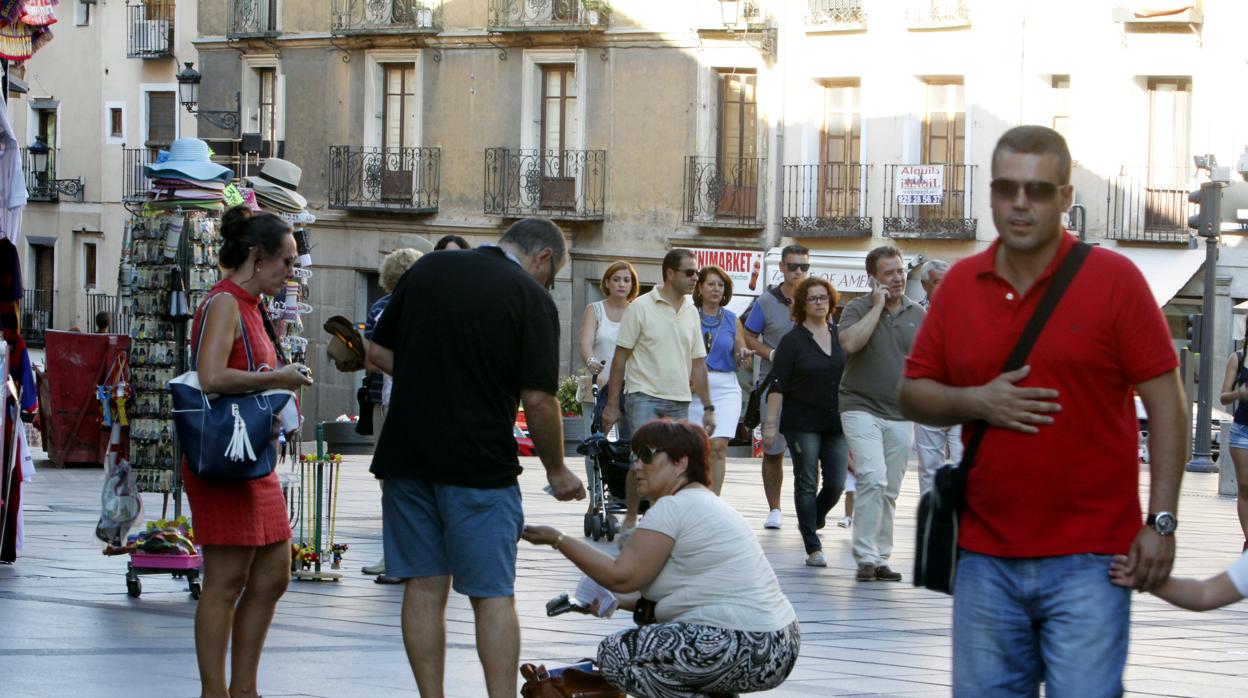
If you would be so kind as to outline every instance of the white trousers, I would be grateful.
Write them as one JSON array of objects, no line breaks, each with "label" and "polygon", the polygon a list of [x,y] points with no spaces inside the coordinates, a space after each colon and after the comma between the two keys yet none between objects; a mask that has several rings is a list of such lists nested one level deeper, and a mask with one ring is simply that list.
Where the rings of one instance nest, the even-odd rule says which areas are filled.
[{"label": "white trousers", "polygon": [[914,440],[918,461],[918,471],[921,496],[931,488],[935,472],[942,464],[951,462],[956,463],[961,461],[963,450],[961,425],[946,427],[933,427],[914,423]]},{"label": "white trousers", "polygon": [[865,411],[848,411],[841,414],[844,433],[853,456],[856,481],[852,553],[858,564],[882,565],[888,561],[892,553],[895,505],[905,471],[913,432],[910,422],[883,419]]}]

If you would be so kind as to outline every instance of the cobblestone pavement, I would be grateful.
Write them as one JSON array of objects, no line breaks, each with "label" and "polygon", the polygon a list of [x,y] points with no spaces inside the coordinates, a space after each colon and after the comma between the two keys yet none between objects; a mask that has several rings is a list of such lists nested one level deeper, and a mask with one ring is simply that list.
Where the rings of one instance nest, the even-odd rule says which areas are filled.
[{"label": "cobblestone pavement", "polygon": [[[91,532],[98,514],[100,469],[42,470],[25,491],[26,547],[14,566],[0,566],[0,695],[15,697],[191,697],[199,694],[192,633],[194,606],[183,582],[160,576],[144,576],[142,597],[128,598],[124,581],[125,558],[103,558]],[[917,486],[913,471],[906,477],[898,509],[896,568],[907,575],[904,583],[854,583],[848,531],[830,525],[823,535],[829,568],[807,568],[787,492],[785,528],[775,532],[760,528],[765,512],[757,461],[731,459],[724,494],[751,522],[801,620],[803,640],[801,657],[788,683],[768,696],[885,695],[922,696],[949,695],[950,599],[909,585]],[[336,538],[350,545],[340,582],[295,581],[280,604],[261,667],[261,689],[265,696],[417,696],[403,650],[398,626],[402,587],[376,585],[358,570],[380,554],[379,490],[367,472],[366,457],[351,457],[343,471]],[[1175,609],[1149,596],[1135,597],[1127,688],[1132,695],[1237,696],[1248,695],[1248,604],[1200,615]],[[522,660],[556,665],[594,655],[597,639],[630,623],[622,614],[613,620],[545,616],[544,605],[554,594],[572,588],[580,575],[554,551],[521,544],[516,599],[523,629]],[[1187,474],[1180,510],[1178,574],[1201,576],[1214,574],[1235,559],[1241,546],[1233,500],[1216,496],[1216,475]],[[467,599],[452,594],[448,615],[447,696],[484,697],[484,683],[475,657],[471,611]],[[540,491],[545,482],[538,461],[527,458],[522,484],[528,521],[556,525],[571,533],[581,529],[581,505],[559,503]],[[161,496],[144,495],[148,518],[160,513]]]}]

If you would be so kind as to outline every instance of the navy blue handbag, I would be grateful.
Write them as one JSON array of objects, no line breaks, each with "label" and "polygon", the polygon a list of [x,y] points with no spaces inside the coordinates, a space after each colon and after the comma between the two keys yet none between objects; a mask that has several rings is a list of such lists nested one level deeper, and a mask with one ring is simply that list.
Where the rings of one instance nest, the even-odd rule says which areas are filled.
[{"label": "navy blue handbag", "polygon": [[[233,395],[206,394],[200,387],[197,371],[192,369],[169,382],[173,403],[172,411],[179,447],[187,458],[190,470],[200,477],[221,480],[249,480],[267,476],[275,469],[277,457],[273,428],[280,412],[294,401],[294,393],[288,390],[270,390]],[[250,341],[246,328],[240,316],[240,327],[249,371],[255,370]],[[206,321],[201,320],[200,331],[191,351],[191,367],[197,367],[197,354]],[[204,312],[206,318],[207,306],[214,296],[205,301]]]}]

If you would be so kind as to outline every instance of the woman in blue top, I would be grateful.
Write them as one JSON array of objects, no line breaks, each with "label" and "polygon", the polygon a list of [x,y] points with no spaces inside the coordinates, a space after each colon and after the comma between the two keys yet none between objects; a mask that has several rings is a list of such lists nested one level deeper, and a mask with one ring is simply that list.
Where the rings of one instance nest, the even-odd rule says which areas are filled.
[{"label": "woman in blue top", "polygon": [[1239,521],[1245,537],[1244,550],[1248,551],[1248,371],[1245,367],[1244,355],[1245,349],[1241,349],[1228,357],[1220,398],[1222,405],[1234,404],[1234,417],[1230,432],[1229,443],[1231,459],[1235,470],[1238,486],[1237,508]]},{"label": "woman in blue top", "polygon": [[[828,513],[835,505],[843,492],[847,473],[848,446],[842,429],[838,400],[838,389],[846,361],[831,314],[837,303],[837,293],[827,279],[812,277],[799,284],[793,300],[792,311],[795,327],[781,339],[772,364],[772,384],[768,394],[765,417],[762,426],[764,444],[770,445],[781,432],[789,445],[794,471],[794,496],[800,531],[808,557],[805,564],[814,567],[827,567],[817,531],[823,528]],[[821,473],[823,487],[815,493]]]},{"label": "woman in blue top", "polygon": [[[744,334],[736,315],[725,307],[732,297],[732,281],[728,274],[719,266],[709,265],[701,268],[693,293],[693,303],[699,310],[703,340],[707,350],[706,362],[711,400],[716,419],[715,432],[710,435],[711,453],[711,487],[718,496],[722,488],[728,443],[735,435],[742,408],[742,391],[736,372],[739,365],[749,359],[751,352],[745,347]],[[692,400],[689,409],[689,421],[700,425],[704,410],[699,400]]]}]

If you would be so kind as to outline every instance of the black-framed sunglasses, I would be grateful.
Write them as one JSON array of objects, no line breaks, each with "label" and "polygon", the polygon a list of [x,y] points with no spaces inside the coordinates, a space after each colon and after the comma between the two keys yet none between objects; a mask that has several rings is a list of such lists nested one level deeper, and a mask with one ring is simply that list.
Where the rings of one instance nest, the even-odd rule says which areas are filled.
[{"label": "black-framed sunglasses", "polygon": [[811,265],[808,263],[786,263],[787,270],[790,272],[795,272],[800,271],[805,272],[809,271]]},{"label": "black-framed sunglasses", "polygon": [[686,277],[691,278],[696,276],[699,272],[699,270],[695,268],[688,268],[690,269],[677,270],[682,272]]},{"label": "black-framed sunglasses", "polygon": [[1022,182],[1015,180],[1002,178],[998,178],[991,181],[990,186],[991,194],[996,198],[1004,200],[1014,200],[1021,188],[1029,200],[1036,203],[1046,203],[1052,201],[1056,198],[1060,185],[1046,181],[1030,181]]},{"label": "black-framed sunglasses", "polygon": [[632,449],[632,460],[639,461],[645,464],[650,464],[657,453],[662,452],[662,449],[657,449],[646,446],[639,446]]}]

